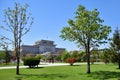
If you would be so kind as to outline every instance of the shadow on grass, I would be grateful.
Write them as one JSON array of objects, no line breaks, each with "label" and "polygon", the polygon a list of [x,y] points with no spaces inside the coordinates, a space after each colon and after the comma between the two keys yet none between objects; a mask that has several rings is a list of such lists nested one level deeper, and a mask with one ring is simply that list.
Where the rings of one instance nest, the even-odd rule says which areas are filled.
[{"label": "shadow on grass", "polygon": [[97,72],[92,72],[89,76],[89,77],[93,77],[94,79],[107,80],[105,79],[117,78],[115,79],[120,80],[120,72],[108,71],[95,71]]},{"label": "shadow on grass", "polygon": [[23,76],[24,78],[28,78],[35,77],[39,79],[40,78],[47,78],[51,80],[56,79],[54,78],[59,78],[63,79],[68,77],[68,75],[56,73],[57,74],[20,74],[17,78],[16,76],[16,80],[22,80]]},{"label": "shadow on grass", "polygon": [[25,68],[28,69],[40,69],[45,67],[34,67],[32,68]]},{"label": "shadow on grass", "polygon": [[22,76],[18,76],[14,78],[16,78],[16,80],[22,80],[23,77]]}]

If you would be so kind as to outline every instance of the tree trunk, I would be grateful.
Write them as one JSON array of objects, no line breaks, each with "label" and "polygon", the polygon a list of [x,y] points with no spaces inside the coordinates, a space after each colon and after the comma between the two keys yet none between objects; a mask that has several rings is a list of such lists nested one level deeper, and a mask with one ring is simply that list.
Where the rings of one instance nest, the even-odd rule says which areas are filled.
[{"label": "tree trunk", "polygon": [[90,74],[90,53],[87,53],[87,74]]},{"label": "tree trunk", "polygon": [[73,66],[73,63],[70,63],[70,66]]},{"label": "tree trunk", "polygon": [[120,62],[118,65],[118,69],[120,69]]},{"label": "tree trunk", "polygon": [[7,52],[5,50],[5,60],[6,66],[8,64],[7,61]]},{"label": "tree trunk", "polygon": [[6,47],[5,52],[5,62],[7,66],[8,63],[8,51]]},{"label": "tree trunk", "polygon": [[19,75],[19,57],[17,52],[17,63],[16,70],[16,74]]},{"label": "tree trunk", "polygon": [[87,74],[90,74],[91,73],[90,68],[90,49],[89,45],[89,41],[88,39],[86,48],[87,60]]}]

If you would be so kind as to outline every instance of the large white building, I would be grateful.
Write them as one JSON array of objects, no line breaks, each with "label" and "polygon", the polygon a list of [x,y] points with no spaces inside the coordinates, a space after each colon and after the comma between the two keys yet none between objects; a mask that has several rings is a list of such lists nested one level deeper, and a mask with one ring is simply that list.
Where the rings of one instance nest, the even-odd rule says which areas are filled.
[{"label": "large white building", "polygon": [[36,44],[33,45],[22,45],[21,47],[21,51],[24,55],[29,53],[36,54],[44,54],[48,52],[50,53],[54,53],[52,54],[55,55],[60,51],[64,51],[66,49],[64,48],[56,48],[56,44],[55,46],[54,41],[45,40],[41,40],[34,43]]}]

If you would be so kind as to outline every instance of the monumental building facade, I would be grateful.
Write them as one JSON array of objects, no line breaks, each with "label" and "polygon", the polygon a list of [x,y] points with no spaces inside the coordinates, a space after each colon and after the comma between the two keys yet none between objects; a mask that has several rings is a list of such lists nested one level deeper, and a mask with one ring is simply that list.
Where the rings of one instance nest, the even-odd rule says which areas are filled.
[{"label": "monumental building facade", "polygon": [[23,55],[31,53],[34,54],[40,54],[44,55],[46,53],[50,53],[54,55],[57,55],[58,52],[63,51],[66,49],[64,48],[56,48],[56,44],[55,46],[54,41],[46,40],[38,40],[40,41],[36,41],[34,45],[22,45],[20,50],[22,54],[25,54]]}]

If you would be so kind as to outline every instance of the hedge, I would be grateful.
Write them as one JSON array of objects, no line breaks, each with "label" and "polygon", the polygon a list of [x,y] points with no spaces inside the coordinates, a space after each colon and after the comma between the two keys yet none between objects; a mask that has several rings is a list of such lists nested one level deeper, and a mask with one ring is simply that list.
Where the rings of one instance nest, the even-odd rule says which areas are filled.
[{"label": "hedge", "polygon": [[23,59],[24,63],[25,66],[29,66],[29,68],[32,68],[39,65],[40,61],[38,58],[25,58]]}]

